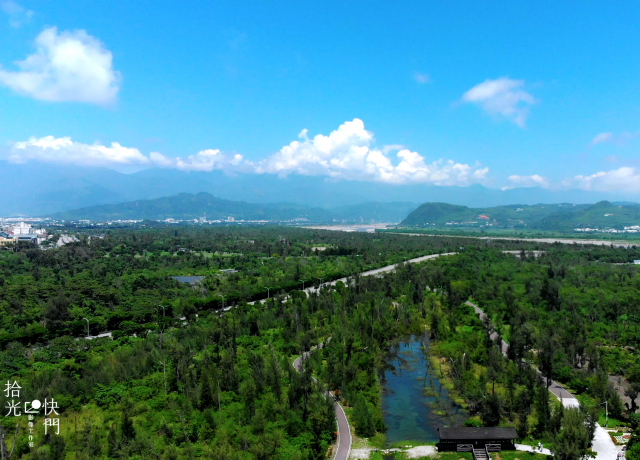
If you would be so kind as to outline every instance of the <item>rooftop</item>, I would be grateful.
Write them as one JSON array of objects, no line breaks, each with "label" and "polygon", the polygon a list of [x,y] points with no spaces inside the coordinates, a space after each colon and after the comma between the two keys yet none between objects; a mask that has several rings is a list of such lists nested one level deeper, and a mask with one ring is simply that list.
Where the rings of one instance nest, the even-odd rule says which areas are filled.
[{"label": "rooftop", "polygon": [[510,440],[517,439],[516,429],[513,427],[453,427],[447,428],[443,427],[438,429],[440,438],[440,440],[448,440],[452,441],[463,440],[490,440],[494,441],[501,440]]}]

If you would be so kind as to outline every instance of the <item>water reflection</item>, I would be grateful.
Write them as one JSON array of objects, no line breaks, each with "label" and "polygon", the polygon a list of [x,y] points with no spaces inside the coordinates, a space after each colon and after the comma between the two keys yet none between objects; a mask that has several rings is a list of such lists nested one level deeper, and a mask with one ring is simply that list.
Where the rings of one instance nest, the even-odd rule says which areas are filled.
[{"label": "water reflection", "polygon": [[[463,409],[451,400],[446,389],[442,388],[438,378],[439,370],[433,369],[423,350],[424,338],[411,336],[394,344],[386,360],[387,366],[382,376],[383,392],[382,402],[384,421],[388,429],[386,433],[388,445],[401,441],[433,442],[438,440],[437,428],[443,426],[460,426],[467,417]],[[428,347],[428,340],[424,344]]]}]

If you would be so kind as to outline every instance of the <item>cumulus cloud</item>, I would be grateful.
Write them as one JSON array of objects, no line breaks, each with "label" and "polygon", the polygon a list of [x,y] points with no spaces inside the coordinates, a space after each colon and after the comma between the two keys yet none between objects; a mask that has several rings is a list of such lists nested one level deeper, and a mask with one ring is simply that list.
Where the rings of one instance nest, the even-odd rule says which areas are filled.
[{"label": "cumulus cloud", "polygon": [[155,151],[146,156],[135,148],[125,147],[115,142],[107,146],[100,143],[86,144],[74,141],[69,137],[59,138],[49,136],[16,143],[11,147],[8,160],[16,164],[32,161],[118,168],[124,166],[153,167],[169,168],[190,171],[206,171],[221,170],[232,173],[276,174],[283,177],[293,173],[304,175],[326,176],[338,179],[373,181],[396,184],[417,183],[430,183],[438,185],[468,185],[486,181],[489,169],[478,164],[470,165],[443,159],[427,162],[423,156],[400,145],[388,145],[379,149],[374,147],[374,134],[366,130],[361,120],[355,119],[341,125],[328,135],[317,135],[310,139],[306,129],[299,134],[300,139],[285,146],[274,154],[259,161],[245,160],[241,154],[226,154],[217,149],[207,149],[185,157],[169,157]]},{"label": "cumulus cloud", "polygon": [[608,192],[640,193],[640,168],[626,166],[620,168],[608,171],[603,171],[587,176],[579,175],[564,181],[563,185],[567,187],[578,188],[591,191]]},{"label": "cumulus cloud", "polygon": [[254,164],[256,173],[269,173],[284,176],[293,173],[304,175],[321,175],[339,179],[373,181],[389,183],[432,183],[438,185],[466,185],[484,181],[489,170],[477,164],[473,166],[457,163],[451,160],[441,159],[428,163],[422,155],[403,148],[395,154],[396,165],[387,150],[374,148],[374,135],[364,128],[364,124],[359,118],[344,123],[336,130],[327,135],[319,134],[309,139],[307,129],[298,134],[301,140],[292,142],[270,157]]},{"label": "cumulus cloud", "polygon": [[28,161],[38,161],[48,163],[74,164],[85,166],[99,166],[146,165],[150,163],[149,158],[143,155],[138,149],[125,147],[114,141],[110,146],[105,146],[98,143],[86,144],[72,141],[70,137],[56,138],[52,135],[40,138],[31,137],[28,141],[17,142],[12,146],[8,160],[13,163],[24,163]]},{"label": "cumulus cloud", "polygon": [[462,98],[462,102],[475,104],[479,106],[487,113],[493,116],[505,118],[521,127],[524,126],[529,110],[529,106],[536,103],[535,98],[530,94],[522,89],[524,82],[523,80],[514,80],[506,77],[503,77],[493,80],[488,79],[483,82],[478,84],[463,94]]},{"label": "cumulus cloud", "polygon": [[35,39],[35,52],[22,61],[16,62],[16,66],[21,70],[13,71],[0,69],[0,84],[10,88],[18,93],[38,99],[50,101],[69,101],[105,104],[114,102],[120,87],[121,75],[112,67],[112,53],[104,47],[102,43],[82,30],[59,33],[54,26],[41,32]]},{"label": "cumulus cloud", "polygon": [[135,148],[125,147],[115,141],[108,146],[99,143],[87,144],[72,141],[70,137],[58,138],[51,136],[41,138],[31,138],[27,141],[15,143],[11,149],[8,160],[13,163],[25,163],[29,161],[37,161],[47,163],[72,164],[84,166],[102,167],[141,166],[153,166],[191,171],[211,171],[215,169],[227,169],[231,167],[241,167],[243,159],[241,155],[227,156],[223,154],[218,150],[204,150],[184,158],[179,157],[169,158],[157,152],[152,152],[147,156]]},{"label": "cumulus cloud", "polygon": [[179,157],[171,158],[163,155],[157,152],[150,152],[150,161],[155,165],[160,167],[176,169],[188,171],[204,171],[209,172],[215,169],[220,170],[230,170],[234,169],[239,171],[243,169],[243,155],[236,154],[230,157],[224,154],[219,149],[207,149],[185,158]]},{"label": "cumulus cloud", "polygon": [[29,22],[33,15],[33,11],[25,8],[20,5],[14,1],[10,0],[6,0],[4,1],[0,1],[0,9],[9,16],[9,22],[11,27],[18,28],[22,26],[25,23]]},{"label": "cumulus cloud", "polygon": [[509,184],[511,185],[503,187],[503,191],[504,190],[515,188],[530,187],[535,187],[550,188],[552,183],[546,178],[536,174],[533,175],[512,175],[508,177]]}]

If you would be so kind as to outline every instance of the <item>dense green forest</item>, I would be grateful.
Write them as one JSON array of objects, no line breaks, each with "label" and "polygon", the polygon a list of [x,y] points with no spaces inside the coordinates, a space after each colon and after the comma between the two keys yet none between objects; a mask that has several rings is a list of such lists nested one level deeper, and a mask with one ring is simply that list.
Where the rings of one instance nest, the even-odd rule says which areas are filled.
[{"label": "dense green forest", "polygon": [[[56,399],[60,414],[60,436],[44,433],[42,411],[36,418],[33,447],[29,447],[26,417],[2,417],[1,423],[10,450],[16,425],[21,424],[14,459],[117,458],[324,459],[336,435],[333,407],[322,395],[322,387],[337,390],[358,436],[369,437],[385,431],[381,407],[381,377],[394,341],[409,334],[429,336],[431,353],[465,364],[441,366],[469,414],[469,424],[515,424],[523,437],[533,436],[559,445],[564,440],[563,417],[525,358],[568,385],[586,398],[583,411],[566,415],[565,425],[574,427],[599,416],[601,398],[609,397],[611,414],[623,422],[634,423],[635,409],[611,402],[616,398],[607,374],[621,375],[633,389],[638,362],[628,347],[637,347],[639,273],[636,267],[610,264],[638,256],[638,249],[593,248],[457,238],[418,238],[404,235],[349,233],[283,228],[164,228],[110,231],[103,235],[80,234],[80,242],[45,251],[25,245],[0,250],[1,380],[20,383],[23,401]],[[510,343],[509,359],[502,357],[488,336],[494,326]],[[349,280],[307,297],[301,287],[349,276]],[[359,277],[361,271],[400,262],[397,270],[381,277]],[[299,374],[291,366],[292,359],[322,342],[325,346],[314,351]],[[483,324],[464,302],[470,297],[489,313],[493,324]],[[401,264],[408,258],[444,252],[461,253],[420,264]],[[199,284],[181,284],[171,276],[204,276]],[[87,318],[91,335],[112,331],[113,337],[86,339]],[[524,248],[520,258],[501,252]],[[539,259],[526,251],[544,249]],[[2,393],[0,403],[5,408],[9,399]],[[222,314],[222,306],[237,306]],[[269,297],[265,303],[247,303]]]},{"label": "dense green forest", "polygon": [[[529,363],[534,364],[542,375],[562,383],[576,395],[581,404],[582,417],[589,428],[598,418],[603,426],[606,422],[602,408],[606,401],[611,423],[638,428],[640,417],[636,412],[640,385],[640,361],[637,350],[640,345],[640,266],[617,263],[640,256],[639,248],[573,247],[553,245],[539,255],[524,251],[516,255],[470,246],[455,257],[442,258],[430,263],[427,284],[439,288],[440,296],[433,296],[442,313],[431,316],[431,335],[439,340],[433,347],[434,352],[449,359],[446,366],[456,389],[469,407],[477,410],[481,424],[513,423],[522,438],[532,434],[560,450],[562,418],[566,413],[554,399],[549,406],[549,393]],[[486,362],[476,358],[481,340],[473,328],[457,327],[462,318],[474,317],[471,307],[460,304],[467,299],[482,307],[490,320],[483,325],[488,333],[497,332],[496,344],[503,338],[508,344],[507,357],[502,357],[497,346],[490,348]],[[639,432],[629,445],[637,445],[626,458],[640,458]],[[456,313],[456,307],[465,314]]]}]

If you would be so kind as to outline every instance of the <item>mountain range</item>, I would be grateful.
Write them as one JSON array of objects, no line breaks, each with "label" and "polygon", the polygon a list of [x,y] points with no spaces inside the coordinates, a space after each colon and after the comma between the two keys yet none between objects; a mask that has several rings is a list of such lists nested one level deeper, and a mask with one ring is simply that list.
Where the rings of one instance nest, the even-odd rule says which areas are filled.
[{"label": "mountain range", "polygon": [[359,223],[382,222],[399,222],[418,205],[411,203],[400,202],[388,203],[365,203],[329,209],[286,203],[277,203],[259,204],[221,199],[205,192],[194,194],[183,193],[173,196],[147,200],[138,200],[124,203],[99,205],[55,213],[47,216],[59,220],[79,220],[84,219],[93,221],[124,220],[139,220],[143,219],[162,220],[169,218],[180,220],[196,219],[205,216],[209,220],[222,220],[232,216],[235,220],[265,220],[278,221],[303,220],[313,222],[340,222]]},{"label": "mountain range", "polygon": [[413,211],[401,222],[400,226],[411,227],[429,227],[454,226],[477,227],[489,225],[497,227],[526,228],[545,230],[570,231],[576,228],[608,228],[621,229],[627,226],[640,225],[640,205],[633,203],[612,203],[608,201],[601,201],[595,204],[561,204],[515,205],[479,208],[473,208],[445,203],[424,203]]},{"label": "mountain range", "polygon": [[443,202],[474,207],[496,206],[517,203],[532,205],[538,203],[593,203],[604,199],[611,200],[633,198],[579,190],[555,191],[538,188],[525,188],[501,190],[474,185],[468,187],[415,184],[403,185],[343,180],[339,181],[317,176],[290,175],[286,177],[263,174],[227,175],[221,172],[189,172],[156,168],[125,174],[108,169],[37,163],[13,164],[0,160],[0,175],[6,196],[0,203],[0,216],[41,216],[85,207],[159,198],[185,193],[207,192],[222,199],[260,204],[273,203],[288,203],[310,207],[333,208],[377,202],[399,202],[410,203]]}]

